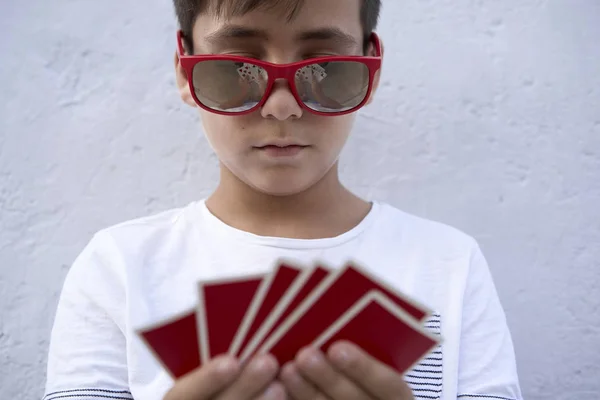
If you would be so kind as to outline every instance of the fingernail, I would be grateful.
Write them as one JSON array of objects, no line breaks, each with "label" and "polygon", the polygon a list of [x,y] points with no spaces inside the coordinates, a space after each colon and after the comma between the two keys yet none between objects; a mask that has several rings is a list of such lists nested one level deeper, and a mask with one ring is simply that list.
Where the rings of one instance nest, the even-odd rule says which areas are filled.
[{"label": "fingernail", "polygon": [[296,367],[290,362],[288,362],[282,367],[280,375],[283,380],[297,380],[298,374]]},{"label": "fingernail", "polygon": [[291,362],[288,362],[282,366],[281,371],[281,375],[288,375],[292,373],[294,368]]},{"label": "fingernail", "polygon": [[349,347],[343,344],[333,345],[330,351],[330,357],[334,363],[335,363],[339,366],[346,366],[349,364],[351,357],[351,353]]},{"label": "fingernail", "polygon": [[236,360],[229,357],[226,357],[216,361],[216,370],[220,373],[231,373],[235,372],[238,368],[239,366],[237,361]]},{"label": "fingernail", "polygon": [[299,359],[302,363],[307,364],[312,366],[321,364],[324,360],[323,356],[319,350],[311,348],[307,348],[302,350],[299,355]]},{"label": "fingernail", "polygon": [[277,360],[273,356],[269,355],[264,355],[256,358],[252,363],[252,367],[257,370],[264,371],[273,371],[277,369],[278,365]]}]

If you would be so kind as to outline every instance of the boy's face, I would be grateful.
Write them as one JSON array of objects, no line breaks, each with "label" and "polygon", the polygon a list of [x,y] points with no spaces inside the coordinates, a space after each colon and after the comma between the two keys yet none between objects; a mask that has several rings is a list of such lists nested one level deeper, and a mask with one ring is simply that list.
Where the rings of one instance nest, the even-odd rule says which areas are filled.
[{"label": "boy's face", "polygon": [[[242,182],[256,190],[271,195],[292,195],[308,189],[324,177],[334,166],[351,130],[355,117],[354,113],[338,116],[324,116],[312,114],[298,104],[285,80],[277,81],[272,91],[261,109],[248,114],[236,116],[219,115],[199,108],[206,136],[226,171],[232,173],[224,175]],[[363,55],[363,32],[360,20],[361,0],[305,0],[304,5],[290,22],[279,9],[255,10],[244,15],[227,18],[219,18],[208,13],[201,14],[196,21],[193,32],[194,54],[215,54],[247,56],[279,64],[289,63],[315,57],[331,55]],[[177,62],[177,77],[182,99],[191,106],[198,107],[190,93],[185,73]],[[309,33],[334,29],[345,34],[354,40],[343,40],[338,37],[322,34]],[[212,76],[205,76],[209,83]]]}]

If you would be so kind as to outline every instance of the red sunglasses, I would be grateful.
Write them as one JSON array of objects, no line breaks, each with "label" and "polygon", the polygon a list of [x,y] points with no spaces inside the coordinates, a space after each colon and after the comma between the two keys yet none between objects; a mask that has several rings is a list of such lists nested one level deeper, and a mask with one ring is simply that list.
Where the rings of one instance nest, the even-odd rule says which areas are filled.
[{"label": "red sunglasses", "polygon": [[191,93],[196,103],[207,111],[223,115],[240,115],[250,113],[262,107],[268,98],[277,79],[287,79],[290,90],[301,107],[317,115],[336,116],[353,112],[365,105],[371,93],[376,72],[381,68],[381,45],[378,37],[374,32],[370,38],[375,47],[376,56],[330,56],[314,58],[287,64],[276,64],[241,56],[219,55],[186,55],[183,46],[183,33],[178,31],[178,52],[181,65],[187,76]]}]

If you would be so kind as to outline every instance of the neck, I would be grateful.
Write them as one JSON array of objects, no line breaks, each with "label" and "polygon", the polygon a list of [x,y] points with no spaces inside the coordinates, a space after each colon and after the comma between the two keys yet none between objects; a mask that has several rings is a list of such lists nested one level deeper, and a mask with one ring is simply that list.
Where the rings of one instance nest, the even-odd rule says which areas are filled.
[{"label": "neck", "polygon": [[347,190],[340,182],[336,163],[321,180],[303,192],[286,196],[274,196],[256,190],[240,180],[225,167],[221,165],[221,178],[217,189],[207,200],[206,205],[214,215],[229,225],[258,235],[309,239],[336,236],[356,226],[366,215],[370,209],[370,205]]}]

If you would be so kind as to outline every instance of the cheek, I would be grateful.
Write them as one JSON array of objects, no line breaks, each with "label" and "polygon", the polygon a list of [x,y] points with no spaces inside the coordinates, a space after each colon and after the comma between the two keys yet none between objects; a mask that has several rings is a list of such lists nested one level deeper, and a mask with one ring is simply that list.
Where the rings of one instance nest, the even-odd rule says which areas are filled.
[{"label": "cheek", "polygon": [[205,135],[213,150],[219,157],[223,161],[236,155],[244,148],[244,139],[243,134],[245,130],[244,126],[240,125],[240,121],[236,121],[236,118],[223,116],[203,111],[201,113],[201,119]]},{"label": "cheek", "polygon": [[356,115],[352,114],[346,115],[337,117],[319,117],[320,121],[316,122],[314,131],[317,136],[316,139],[322,149],[327,149],[328,152],[339,153],[346,142],[348,138]]}]

